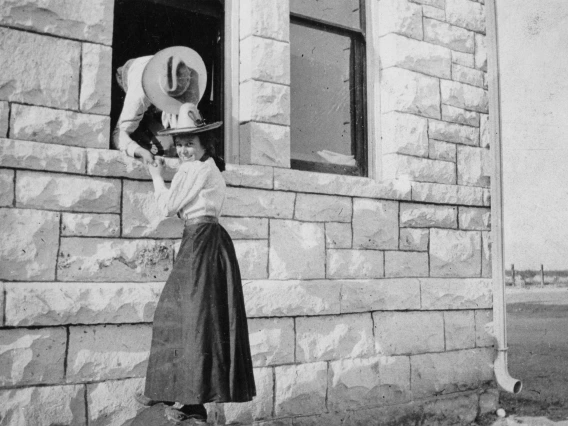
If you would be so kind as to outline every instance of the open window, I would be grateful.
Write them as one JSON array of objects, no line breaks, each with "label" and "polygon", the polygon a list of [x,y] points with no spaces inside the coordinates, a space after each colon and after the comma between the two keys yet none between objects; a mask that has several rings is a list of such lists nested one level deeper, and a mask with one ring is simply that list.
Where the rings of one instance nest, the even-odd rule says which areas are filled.
[{"label": "open window", "polygon": [[[120,87],[114,76],[116,69],[125,64],[129,59],[151,55],[167,47],[179,45],[187,46],[199,53],[206,65],[208,81],[204,95],[198,107],[203,117],[209,122],[223,121],[223,87],[224,75],[223,56],[224,0],[116,0],[113,39],[111,127],[113,130],[121,112],[124,100],[124,92]],[[213,131],[217,154],[223,155],[223,132],[221,128]]]},{"label": "open window", "polygon": [[290,32],[291,54],[291,164],[294,169],[363,176],[367,176],[367,166],[365,70],[364,4],[362,0],[322,0],[318,1],[290,0],[291,18]]}]

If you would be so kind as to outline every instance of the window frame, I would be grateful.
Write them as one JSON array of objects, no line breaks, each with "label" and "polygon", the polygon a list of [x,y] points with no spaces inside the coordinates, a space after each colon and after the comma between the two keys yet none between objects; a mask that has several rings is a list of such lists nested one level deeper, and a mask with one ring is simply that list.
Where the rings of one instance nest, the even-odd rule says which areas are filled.
[{"label": "window frame", "polygon": [[291,169],[326,173],[367,177],[369,168],[368,154],[367,103],[367,44],[365,28],[365,6],[368,2],[360,0],[360,29],[350,27],[325,21],[290,11],[290,23],[351,38],[350,72],[351,114],[351,150],[357,162],[357,166],[348,166],[299,160],[291,158]]}]

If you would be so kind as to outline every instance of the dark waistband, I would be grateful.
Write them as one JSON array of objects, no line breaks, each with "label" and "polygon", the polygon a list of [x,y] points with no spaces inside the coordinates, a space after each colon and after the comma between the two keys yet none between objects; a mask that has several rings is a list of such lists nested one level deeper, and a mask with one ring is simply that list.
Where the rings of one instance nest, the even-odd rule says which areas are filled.
[{"label": "dark waistband", "polygon": [[217,217],[213,216],[201,216],[196,218],[186,219],[185,222],[185,226],[189,226],[202,223],[212,223],[216,224],[219,223]]}]

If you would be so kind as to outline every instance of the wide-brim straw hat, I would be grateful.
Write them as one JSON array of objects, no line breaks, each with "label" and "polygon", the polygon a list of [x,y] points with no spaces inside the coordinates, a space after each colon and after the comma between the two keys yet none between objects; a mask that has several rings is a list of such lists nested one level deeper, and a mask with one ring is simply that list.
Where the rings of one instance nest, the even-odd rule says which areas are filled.
[{"label": "wide-brim straw hat", "polygon": [[184,103],[179,110],[177,120],[177,124],[175,128],[163,130],[157,133],[161,136],[173,136],[185,134],[196,134],[215,129],[221,126],[222,122],[220,121],[208,124],[203,120],[195,104],[193,103]]},{"label": "wide-brim straw hat", "polygon": [[145,67],[142,78],[143,90],[151,102],[159,109],[170,114],[178,114],[180,107],[186,103],[198,104],[204,94],[207,84],[207,74],[204,62],[197,52],[187,46],[173,46],[160,51],[153,56]]}]

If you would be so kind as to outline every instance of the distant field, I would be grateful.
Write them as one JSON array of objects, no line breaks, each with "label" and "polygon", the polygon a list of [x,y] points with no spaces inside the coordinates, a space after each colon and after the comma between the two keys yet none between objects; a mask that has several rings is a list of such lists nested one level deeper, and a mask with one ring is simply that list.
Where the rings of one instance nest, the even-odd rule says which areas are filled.
[{"label": "distant field", "polygon": [[[541,285],[541,274],[540,270],[515,270],[515,285]],[[544,281],[544,285],[564,286],[568,286],[568,270],[553,270],[547,271],[545,268]],[[506,285],[513,285],[512,274],[512,270],[506,270]]]}]

